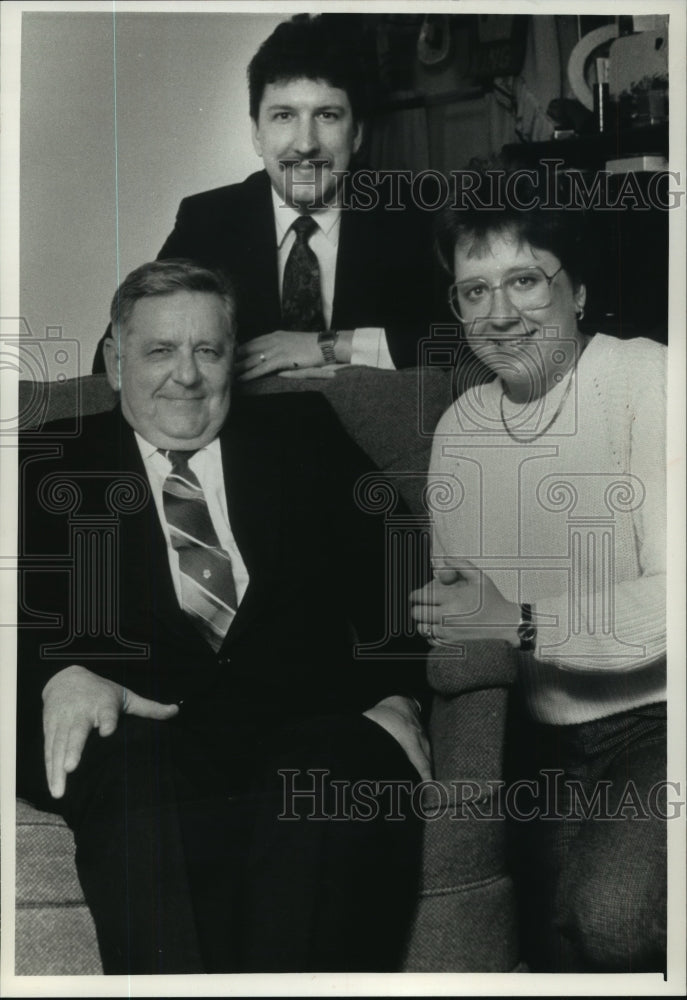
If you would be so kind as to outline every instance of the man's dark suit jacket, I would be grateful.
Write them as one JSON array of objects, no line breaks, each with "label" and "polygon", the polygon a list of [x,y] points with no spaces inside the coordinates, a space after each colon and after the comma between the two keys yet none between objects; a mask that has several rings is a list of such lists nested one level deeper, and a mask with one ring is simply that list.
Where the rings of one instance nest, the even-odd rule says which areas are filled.
[{"label": "man's dark suit jacket", "polygon": [[[230,710],[238,717],[257,710],[276,717],[363,711],[388,694],[425,691],[422,660],[363,660],[352,657],[352,640],[375,642],[383,637],[387,588],[383,519],[360,510],[353,500],[353,484],[371,465],[340,427],[328,404],[317,393],[238,399],[220,436],[231,527],[250,576],[249,586],[219,653],[215,655],[179,607],[171,578],[165,541],[152,495],[146,496],[147,480],[135,436],[119,410],[84,418],[80,436],[59,441],[60,423],[47,426],[53,437],[26,446],[20,464],[22,557],[28,570],[20,601],[19,662],[19,737],[35,738],[40,731],[41,691],[52,675],[74,662],[157,701],[212,704],[213,692],[231,686]],[[65,556],[72,558],[69,523],[89,517],[112,524],[110,487],[122,478],[121,473],[137,474],[143,500],[138,509],[120,516],[118,538],[111,555],[117,566],[118,639],[103,614],[93,636],[80,639],[80,650],[90,650],[92,660],[67,649],[51,654],[41,647],[57,644],[69,636],[71,582],[84,587],[85,559],[77,572],[65,565]],[[148,648],[146,656],[123,654],[117,643],[122,639]],[[63,623],[50,627],[35,620],[38,613],[63,616]],[[82,495],[77,511],[72,504],[65,480]],[[90,582],[86,593],[98,593]],[[118,498],[126,504],[126,490]]]},{"label": "man's dark suit jacket", "polygon": [[[429,335],[431,322],[447,322],[448,313],[433,250],[432,213],[408,205],[400,209],[386,209],[390,197],[387,184],[377,191],[378,205],[369,209],[349,209],[342,211],[331,327],[344,330],[365,327],[384,327],[390,352],[396,368],[418,365],[418,342]],[[190,196],[181,201],[174,229],[159,252],[158,258],[189,258],[207,267],[220,269],[233,279],[238,297],[238,338],[240,343],[281,328],[281,308],[278,284],[277,241],[269,177],[261,170],[240,183]],[[97,373],[104,370],[101,341],[92,370]]]}]

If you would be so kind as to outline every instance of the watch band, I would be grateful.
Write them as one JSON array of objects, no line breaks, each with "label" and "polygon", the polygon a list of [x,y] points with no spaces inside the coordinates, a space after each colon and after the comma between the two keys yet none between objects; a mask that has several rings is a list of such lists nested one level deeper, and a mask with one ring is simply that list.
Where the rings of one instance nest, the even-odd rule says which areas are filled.
[{"label": "watch band", "polygon": [[337,330],[322,330],[318,335],[318,342],[325,364],[336,364],[335,347],[339,335]]},{"label": "watch band", "polygon": [[525,603],[520,606],[521,617],[517,630],[517,634],[520,640],[520,652],[531,652],[536,648],[537,628],[532,618],[532,608],[531,604]]}]

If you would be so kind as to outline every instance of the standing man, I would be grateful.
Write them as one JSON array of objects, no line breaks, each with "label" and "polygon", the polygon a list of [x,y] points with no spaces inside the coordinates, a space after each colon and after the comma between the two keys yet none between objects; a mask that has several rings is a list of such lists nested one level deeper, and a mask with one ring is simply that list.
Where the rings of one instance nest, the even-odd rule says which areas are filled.
[{"label": "standing man", "polygon": [[[385,801],[394,789],[430,775],[415,695],[424,691],[422,661],[360,659],[353,647],[384,636],[386,554],[380,521],[355,507],[352,487],[368,465],[317,393],[231,401],[235,303],[223,277],[193,264],[162,260],[133,271],[114,295],[111,317],[114,336],[104,344],[108,378],[120,397],[115,410],[83,418],[79,437],[53,423],[46,444],[28,440],[21,455],[22,547],[29,568],[22,593],[19,650],[18,790],[32,802],[61,812],[75,834],[77,871],[95,922],[105,973],[384,971],[398,967],[415,900],[420,830],[406,800]],[[107,560],[73,542],[74,515],[91,524],[87,547],[104,530]]]},{"label": "standing man", "polygon": [[[399,199],[390,174],[375,184],[369,171],[356,193],[352,164],[362,142],[367,99],[356,46],[343,34],[340,17],[300,15],[279,25],[254,56],[248,70],[252,140],[265,168],[239,183],[188,197],[181,202],[175,226],[158,257],[186,257],[230,275],[237,289],[238,378],[246,381],[277,372],[334,374],[333,364],[361,364],[384,368],[406,367],[418,364],[418,342],[429,334],[430,322],[444,318],[432,248],[432,214]],[[102,343],[93,370],[103,371]]]}]

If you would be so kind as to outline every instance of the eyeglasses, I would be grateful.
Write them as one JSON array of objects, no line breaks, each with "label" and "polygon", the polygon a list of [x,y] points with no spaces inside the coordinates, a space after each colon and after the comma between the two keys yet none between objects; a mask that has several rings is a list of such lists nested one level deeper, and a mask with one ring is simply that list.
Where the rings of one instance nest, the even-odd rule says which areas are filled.
[{"label": "eyeglasses", "polygon": [[546,308],[552,301],[551,283],[564,267],[561,266],[554,274],[548,275],[539,267],[512,269],[507,272],[498,284],[491,285],[483,278],[470,279],[454,283],[449,290],[449,303],[456,318],[462,323],[471,322],[488,317],[492,309],[494,292],[498,289],[502,289],[506,297],[516,311],[525,312]]}]

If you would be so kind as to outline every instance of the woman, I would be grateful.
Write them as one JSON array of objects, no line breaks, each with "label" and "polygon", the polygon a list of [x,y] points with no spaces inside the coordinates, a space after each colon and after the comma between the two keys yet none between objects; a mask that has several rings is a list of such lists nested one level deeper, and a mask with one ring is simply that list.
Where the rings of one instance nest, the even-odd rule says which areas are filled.
[{"label": "woman", "polygon": [[581,268],[586,255],[577,212],[546,208],[508,208],[447,210],[439,236],[439,249],[455,275],[449,298],[471,352],[495,374],[492,382],[468,389],[442,418],[435,433],[430,478],[447,484],[453,497],[434,512],[433,582],[410,596],[419,630],[438,646],[492,638],[507,641],[518,658],[518,691],[528,725],[521,739],[538,770],[513,776],[534,779],[517,799],[516,830],[528,853],[521,862],[526,958],[533,969],[556,971],[661,971],[665,958],[665,751],[665,347],[645,339],[623,341],[598,333],[591,337],[580,330],[586,297]]}]

